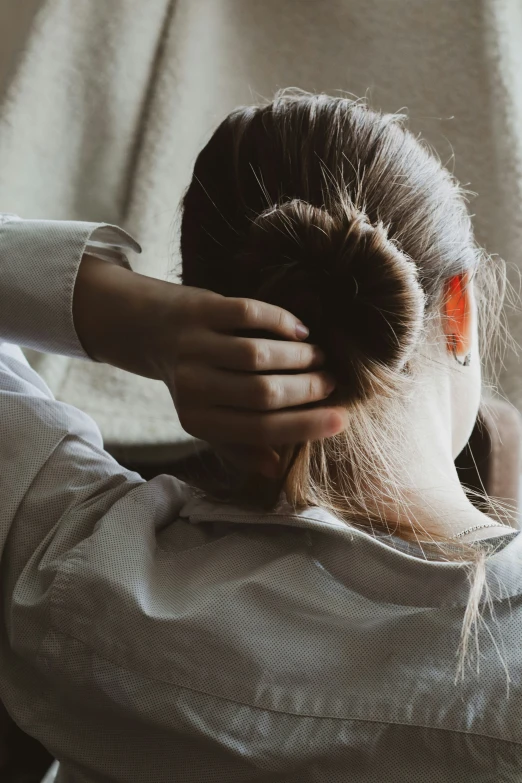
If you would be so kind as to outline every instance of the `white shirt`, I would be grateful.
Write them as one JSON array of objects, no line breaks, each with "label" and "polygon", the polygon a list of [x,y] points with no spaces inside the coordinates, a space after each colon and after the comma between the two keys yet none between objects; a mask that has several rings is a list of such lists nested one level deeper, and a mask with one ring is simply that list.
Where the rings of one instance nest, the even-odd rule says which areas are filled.
[{"label": "white shirt", "polygon": [[[466,575],[460,565],[422,559],[407,547],[394,548],[316,508],[297,514],[283,507],[273,513],[260,514],[206,501],[173,476],[162,475],[148,482],[122,467],[105,452],[97,425],[82,412],[56,399],[12,343],[86,358],[74,329],[71,308],[75,277],[86,243],[109,259],[137,245],[119,229],[82,223],[23,221],[8,216],[0,226],[0,384],[0,696],[16,723],[43,743],[60,762],[59,783],[221,783],[278,781],[286,783],[485,783],[522,780],[522,535],[516,535],[486,562],[494,618],[486,606],[480,634],[480,675],[470,669],[463,683],[455,686],[456,654],[468,592]],[[504,663],[511,678],[508,696]]]}]

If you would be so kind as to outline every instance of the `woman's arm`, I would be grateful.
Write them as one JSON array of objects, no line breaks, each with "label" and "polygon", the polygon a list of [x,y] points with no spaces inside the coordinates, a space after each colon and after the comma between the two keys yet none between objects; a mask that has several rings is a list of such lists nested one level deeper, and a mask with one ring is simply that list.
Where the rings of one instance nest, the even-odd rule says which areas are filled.
[{"label": "woman's arm", "polygon": [[[37,546],[59,517],[61,499],[79,482],[72,466],[56,484],[46,483],[45,498],[36,496],[34,488],[37,477],[45,475],[47,465],[67,439],[81,439],[90,455],[88,460],[92,468],[94,451],[97,455],[99,476],[106,475],[106,465],[115,462],[104,452],[101,435],[94,421],[79,411],[55,399],[46,384],[28,364],[18,346],[28,346],[38,350],[88,358],[77,336],[73,320],[72,305],[77,273],[86,249],[104,254],[125,266],[124,250],[140,250],[133,239],[119,229],[101,224],[53,221],[25,221],[13,216],[1,215],[0,220],[0,545],[1,571],[4,576],[9,569],[3,556],[3,549],[24,500],[47,504],[42,523],[26,537],[28,547],[12,555],[13,559],[30,556],[32,543]],[[108,268],[113,265],[101,260]]]},{"label": "woman's arm", "polygon": [[[91,357],[146,376],[163,379],[171,391],[186,430],[203,439],[249,446],[252,463],[270,460],[268,445],[324,436],[338,428],[341,416],[333,409],[284,411],[285,406],[302,404],[325,396],[329,385],[322,375],[307,369],[319,360],[313,347],[298,340],[297,321],[291,314],[257,301],[225,298],[210,292],[178,286],[131,272],[123,251],[140,249],[133,239],[119,229],[102,224],[53,221],[24,221],[9,215],[0,221],[0,555],[13,523],[23,504],[43,503],[34,491],[36,477],[45,476],[46,515],[24,552],[16,552],[23,562],[61,516],[63,501],[69,508],[81,499],[76,483],[98,485],[117,473],[123,483],[140,481],[136,474],[127,474],[104,451],[100,432],[91,418],[54,398],[42,379],[27,365],[20,351],[2,341],[82,358]],[[282,341],[235,336],[234,331],[252,329],[274,332]],[[118,263],[112,264],[91,255],[95,252]],[[301,370],[300,374],[281,374],[290,370]],[[62,465],[57,475],[50,465]],[[68,461],[62,455],[75,453]]]},{"label": "woman's arm", "polygon": [[[343,424],[335,409],[283,410],[325,397],[329,390],[328,379],[309,368],[321,360],[314,348],[300,340],[298,319],[283,310],[258,301],[226,298],[201,289],[187,288],[134,273],[126,262],[124,250],[141,250],[130,236],[113,226],[78,222],[20,220],[13,216],[2,216],[0,223],[0,350],[0,440],[0,503],[2,518],[0,552],[12,521],[36,478],[59,445],[69,438],[81,438],[86,447],[95,449],[93,473],[98,458],[100,476],[104,475],[108,461],[98,429],[90,417],[54,399],[40,377],[27,365],[18,349],[7,349],[5,342],[83,358],[90,357],[167,383],[175,400],[182,423],[190,433],[205,440],[251,447],[251,462],[267,464],[271,445],[329,435]],[[237,336],[237,330],[273,332],[279,340]],[[49,495],[64,495],[61,483],[47,489]],[[116,264],[94,257],[95,252]],[[74,475],[67,477],[74,486]]]},{"label": "woman's arm", "polygon": [[[97,645],[96,633],[82,646],[74,633],[74,623],[81,623],[88,605],[96,613],[121,613],[131,605],[139,612],[147,579],[154,579],[157,531],[174,522],[187,498],[186,486],[172,477],[160,476],[149,483],[121,466],[104,451],[101,434],[91,417],[54,398],[44,382],[28,365],[19,349],[1,340],[51,352],[100,360],[166,381],[195,435],[226,435],[227,422],[235,420],[234,438],[256,445],[279,433],[261,424],[263,413],[253,413],[256,386],[244,389],[231,408],[217,395],[234,391],[220,373],[229,373],[239,385],[244,379],[244,358],[268,356],[264,369],[305,369],[314,350],[295,339],[295,319],[275,309],[164,283],[135,274],[123,265],[122,250],[136,247],[124,233],[94,224],[9,220],[0,223],[0,571],[2,608],[0,627],[0,699],[21,728],[42,741],[56,756],[89,765],[95,764],[83,735],[82,716],[93,714],[92,692],[103,687],[89,679]],[[267,347],[265,341],[234,337],[231,331],[253,327],[270,329],[289,339]],[[287,435],[302,439],[302,412],[288,422]],[[328,413],[310,411],[304,414],[310,427],[317,416],[328,419]],[[283,401],[291,388],[282,377]],[[117,265],[90,255],[96,252]]]}]

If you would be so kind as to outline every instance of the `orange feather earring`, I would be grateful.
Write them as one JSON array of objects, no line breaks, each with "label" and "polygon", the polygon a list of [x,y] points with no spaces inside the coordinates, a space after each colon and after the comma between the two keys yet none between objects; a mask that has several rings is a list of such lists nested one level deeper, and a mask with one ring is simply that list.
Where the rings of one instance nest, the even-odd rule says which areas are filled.
[{"label": "orange feather earring", "polygon": [[457,362],[462,366],[470,366],[471,354],[469,347],[470,341],[470,327],[471,323],[470,298],[465,289],[470,281],[470,274],[456,275],[449,280],[447,286],[448,290],[445,307],[448,322],[447,329],[447,344]]}]

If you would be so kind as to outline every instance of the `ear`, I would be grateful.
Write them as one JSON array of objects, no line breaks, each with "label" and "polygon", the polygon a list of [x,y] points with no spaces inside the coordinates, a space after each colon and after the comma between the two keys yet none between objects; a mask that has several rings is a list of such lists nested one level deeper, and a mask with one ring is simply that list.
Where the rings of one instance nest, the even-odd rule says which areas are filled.
[{"label": "ear", "polygon": [[446,281],[444,295],[444,327],[448,351],[459,357],[463,357],[470,351],[472,340],[472,314],[471,291],[470,284],[472,276],[468,273],[453,276]]}]

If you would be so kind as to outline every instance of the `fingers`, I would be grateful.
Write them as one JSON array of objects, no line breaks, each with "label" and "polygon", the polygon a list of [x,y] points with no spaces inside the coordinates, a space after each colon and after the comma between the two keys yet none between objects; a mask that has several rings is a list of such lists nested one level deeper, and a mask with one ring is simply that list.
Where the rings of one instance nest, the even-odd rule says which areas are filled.
[{"label": "fingers", "polygon": [[184,356],[224,369],[247,372],[273,372],[277,370],[295,371],[321,367],[325,359],[323,352],[315,346],[302,342],[281,341],[262,338],[239,337],[210,332],[193,331],[186,337],[183,348]]},{"label": "fingers", "polygon": [[241,408],[257,411],[268,411],[305,405],[323,400],[333,391],[335,383],[326,373],[315,372],[290,375],[234,373],[215,369],[199,364],[185,364],[178,368],[175,384],[178,406],[205,407],[224,406],[228,408]]},{"label": "fingers", "polygon": [[246,445],[273,446],[317,440],[335,435],[346,427],[346,411],[342,408],[324,408],[263,413],[245,412],[223,408],[196,408],[180,411],[180,420],[183,427],[189,434],[207,441],[226,443],[240,443]]},{"label": "fingers", "polygon": [[308,331],[301,321],[289,312],[274,305],[253,299],[231,298],[216,299],[208,304],[206,312],[206,324],[218,331],[228,332],[238,330],[257,330],[268,331],[290,340],[303,339],[308,335]]}]

